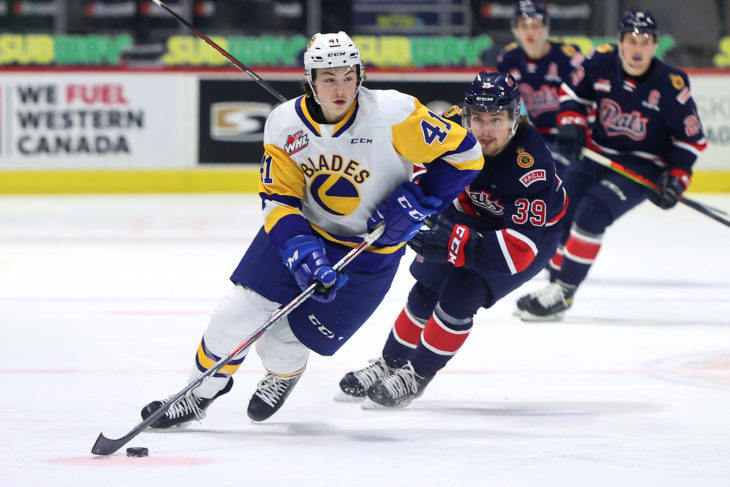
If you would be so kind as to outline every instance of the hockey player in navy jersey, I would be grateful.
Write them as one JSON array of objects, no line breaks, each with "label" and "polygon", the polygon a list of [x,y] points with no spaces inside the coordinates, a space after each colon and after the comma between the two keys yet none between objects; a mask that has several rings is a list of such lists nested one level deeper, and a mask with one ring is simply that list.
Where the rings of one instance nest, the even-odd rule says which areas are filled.
[{"label": "hockey player in navy jersey", "polygon": [[[497,58],[497,71],[509,74],[518,81],[523,103],[533,124],[545,139],[551,151],[556,152],[555,137],[557,133],[556,116],[560,111],[559,89],[563,80],[567,79],[571,72],[582,63],[583,57],[578,47],[574,45],[552,42],[547,39],[549,34],[549,18],[546,10],[540,2],[527,0],[520,0],[515,7],[512,30],[517,41],[507,45]],[[561,177],[570,162],[565,156],[554,154],[557,169]]]},{"label": "hockey player in navy jersey", "polygon": [[[672,208],[690,183],[693,164],[706,143],[686,74],[654,57],[657,47],[657,23],[650,11],[630,10],[623,14],[620,22],[619,44],[598,46],[561,88],[561,112],[558,118],[559,130],[557,142],[561,151],[569,157],[578,158],[584,145],[605,155],[658,184],[661,189],[659,196],[624,176],[587,160],[571,165],[565,181],[571,200],[561,245],[550,264],[551,282],[547,287],[518,299],[516,314],[524,320],[559,320],[571,305],[576,290],[586,277],[598,254],[605,231],[615,221],[647,198],[663,209]],[[593,107],[596,111],[595,120],[589,123],[587,116]]]},{"label": "hockey player in navy jersey", "polygon": [[[247,415],[254,421],[266,420],[280,408],[304,371],[310,349],[322,355],[332,355],[352,336],[378,306],[390,286],[407,242],[420,229],[424,218],[445,208],[480,171],[484,159],[475,138],[459,125],[438,117],[413,97],[393,90],[370,90],[361,86],[366,72],[358,49],[346,33],[315,34],[303,55],[308,94],[276,106],[267,119],[264,131],[264,144],[259,191],[263,204],[264,223],[230,278],[234,285],[217,307],[197,349],[190,377],[191,383],[251,335],[282,305],[316,282],[319,288],[313,296],[269,328],[256,342],[257,351],[267,372],[248,403]],[[151,426],[160,429],[182,426],[202,417],[213,400],[232,389],[233,375],[245,357],[238,356],[173,406]],[[360,242],[368,231],[384,223],[384,235],[349,264],[344,274],[335,272],[332,265]],[[425,165],[426,171],[418,184],[411,182],[414,164]],[[153,401],[142,410],[143,419],[159,409],[165,401]]]},{"label": "hockey player in navy jersey", "polygon": [[568,204],[566,193],[555,171],[554,161],[541,136],[520,113],[521,98],[515,80],[508,74],[480,72],[466,93],[463,107],[452,107],[445,115],[461,120],[480,143],[485,157],[484,168],[452,205],[430,221],[431,229],[421,231],[408,243],[418,254],[409,269],[417,281],[410,292],[407,303],[397,318],[384,346],[381,357],[362,369],[347,373],[340,382],[339,400],[354,400],[368,398],[377,405],[388,407],[403,406],[422,394],[427,384],[461,347],[471,330],[474,316],[481,307],[488,308],[542,270],[556,250],[561,233],[560,220]]}]

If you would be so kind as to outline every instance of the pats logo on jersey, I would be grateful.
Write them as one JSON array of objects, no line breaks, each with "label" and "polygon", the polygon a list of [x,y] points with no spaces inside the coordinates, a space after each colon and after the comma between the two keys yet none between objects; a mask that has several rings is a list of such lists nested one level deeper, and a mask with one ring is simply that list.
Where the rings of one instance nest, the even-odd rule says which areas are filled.
[{"label": "pats logo on jersey", "polygon": [[296,133],[292,135],[288,135],[285,143],[284,148],[289,155],[291,155],[301,150],[307,146],[309,141],[308,139],[308,135],[301,130]]},{"label": "pats logo on jersey", "polygon": [[560,103],[556,87],[544,85],[538,90],[534,90],[530,85],[524,83],[519,86],[520,93],[527,109],[533,119],[543,113],[560,110]]},{"label": "pats logo on jersey", "polygon": [[339,216],[345,216],[350,214],[360,205],[360,194],[356,185],[346,177],[339,174],[324,172],[316,175],[312,180],[310,184],[310,194],[320,207],[331,214]]},{"label": "pats logo on jersey", "polygon": [[648,117],[644,117],[641,112],[635,110],[628,113],[622,111],[622,107],[616,101],[606,98],[601,101],[598,109],[599,121],[604,128],[608,136],[627,136],[633,140],[638,141],[645,139],[647,132]]},{"label": "pats logo on jersey", "polygon": [[504,215],[504,207],[500,202],[498,197],[493,198],[489,193],[483,191],[477,192],[471,192],[468,187],[466,190],[471,201],[476,206],[482,208],[498,216]]}]

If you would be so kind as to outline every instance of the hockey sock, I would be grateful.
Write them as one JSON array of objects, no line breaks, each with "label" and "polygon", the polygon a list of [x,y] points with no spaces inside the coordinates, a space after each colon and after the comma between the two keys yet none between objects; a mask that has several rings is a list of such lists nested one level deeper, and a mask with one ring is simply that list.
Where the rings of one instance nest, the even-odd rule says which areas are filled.
[{"label": "hockey sock", "polygon": [[410,291],[407,304],[396,319],[383,349],[382,355],[389,367],[400,367],[406,364],[414,352],[419,342],[424,327],[437,301],[437,294],[418,283]]},{"label": "hockey sock", "polygon": [[414,370],[421,376],[434,376],[436,372],[444,367],[465,342],[471,330],[473,323],[472,318],[458,318],[448,315],[438,305],[435,311],[426,324],[419,344],[411,359]]},{"label": "hockey sock", "polygon": [[577,287],[586,277],[592,265],[596,258],[601,246],[602,234],[591,234],[574,225],[571,231],[570,237],[566,243],[564,258],[558,279],[564,283]]},{"label": "hockey sock", "polygon": [[[235,373],[242,363],[245,357],[232,360],[213,375],[207,379],[199,386],[194,390],[197,396],[208,399],[212,398],[222,389],[227,385],[230,377]],[[195,359],[195,366],[191,372],[189,381],[193,380],[216,364],[222,357],[213,354],[208,348],[203,337],[197,351]]]},{"label": "hockey sock", "polygon": [[550,282],[554,282],[558,275],[561,269],[563,263],[564,255],[564,245],[559,245],[555,255],[550,259],[548,266],[548,270],[550,277]]}]

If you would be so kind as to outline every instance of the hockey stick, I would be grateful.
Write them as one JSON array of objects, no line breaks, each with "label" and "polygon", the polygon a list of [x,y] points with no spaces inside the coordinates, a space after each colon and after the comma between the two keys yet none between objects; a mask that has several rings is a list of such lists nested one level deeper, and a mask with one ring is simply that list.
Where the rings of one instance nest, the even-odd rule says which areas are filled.
[{"label": "hockey stick", "polygon": [[[235,356],[245,350],[271,326],[279,320],[292,312],[314,293],[318,284],[314,283],[288,303],[277,310],[265,323],[260,326],[247,338],[217,362],[203,374],[172,397],[156,411],[136,426],[127,434],[117,439],[106,438],[101,432],[90,451],[97,455],[110,455],[116,451],[156,421],[175,404],[206,379],[228,364]],[[340,271],[356,257],[375,242],[384,233],[385,225],[380,225],[367,235],[363,240],[336,263],[333,267],[336,271]]]},{"label": "hockey stick", "polygon": [[282,94],[272,87],[264,80],[246,66],[231,55],[225,50],[194,27],[175,12],[160,0],[151,0],[156,4],[165,10],[176,19],[180,22],[192,32],[203,40],[220,53],[243,72],[255,80],[261,86],[281,102],[286,102],[287,100]]},{"label": "hockey stick", "polygon": [[[582,152],[583,156],[626,177],[660,195],[661,190],[657,184],[641,175],[627,168],[605,156],[590,149],[583,147]],[[717,210],[697,201],[690,199],[683,195],[677,195],[677,200],[682,203],[711,218],[727,226],[730,226],[730,221],[717,214],[723,210]]]}]

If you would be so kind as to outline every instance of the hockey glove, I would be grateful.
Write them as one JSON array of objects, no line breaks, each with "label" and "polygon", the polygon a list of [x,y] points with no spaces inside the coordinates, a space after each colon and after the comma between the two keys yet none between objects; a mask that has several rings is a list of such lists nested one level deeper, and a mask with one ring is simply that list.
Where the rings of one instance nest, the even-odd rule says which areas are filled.
[{"label": "hockey glove", "polygon": [[375,227],[384,222],[385,228],[383,235],[374,243],[377,245],[392,245],[410,240],[416,233],[422,225],[425,217],[434,214],[442,202],[439,198],[432,196],[426,196],[418,185],[409,181],[405,181],[393,191],[391,195],[377,206],[375,210],[368,220],[368,230],[372,231]]},{"label": "hockey glove", "polygon": [[468,226],[455,223],[446,216],[439,215],[431,221],[435,222],[431,228],[419,231],[407,244],[428,262],[442,263],[446,262],[458,267],[471,267],[476,256],[476,247],[481,235]]},{"label": "hockey glove", "polygon": [[559,152],[570,160],[579,160],[581,156],[581,151],[586,143],[586,137],[584,127],[580,125],[570,124],[558,126],[558,132],[555,137],[555,141]]},{"label": "hockey glove", "polygon": [[672,169],[661,174],[659,178],[658,184],[660,192],[657,193],[653,191],[649,191],[649,199],[658,206],[663,209],[668,209],[674,207],[678,201],[678,197],[686,190],[690,183],[691,177],[689,173],[680,169]]},{"label": "hockey glove", "polygon": [[282,255],[284,265],[292,272],[298,285],[302,290],[306,290],[313,282],[317,282],[318,286],[311,298],[319,302],[328,303],[334,300],[336,293],[348,280],[348,276],[343,273],[337,273],[333,268],[326,254],[322,240],[311,235],[302,235],[288,239],[285,244],[285,248]]}]

